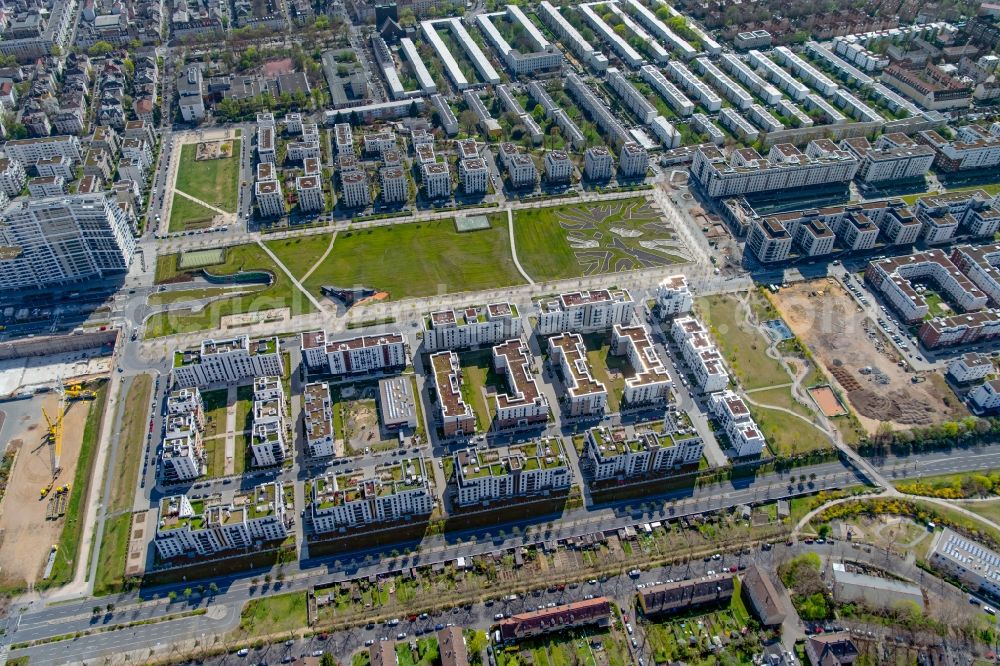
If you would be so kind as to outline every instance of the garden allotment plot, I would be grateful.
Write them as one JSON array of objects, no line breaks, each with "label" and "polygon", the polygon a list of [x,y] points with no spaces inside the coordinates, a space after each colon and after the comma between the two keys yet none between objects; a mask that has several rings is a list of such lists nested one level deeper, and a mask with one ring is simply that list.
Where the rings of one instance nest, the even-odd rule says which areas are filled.
[{"label": "garden allotment plot", "polygon": [[581,204],[517,211],[515,215],[515,237],[517,254],[522,265],[534,280],[551,280],[650,268],[688,261],[686,248],[676,236],[672,227],[648,200],[641,198]]}]

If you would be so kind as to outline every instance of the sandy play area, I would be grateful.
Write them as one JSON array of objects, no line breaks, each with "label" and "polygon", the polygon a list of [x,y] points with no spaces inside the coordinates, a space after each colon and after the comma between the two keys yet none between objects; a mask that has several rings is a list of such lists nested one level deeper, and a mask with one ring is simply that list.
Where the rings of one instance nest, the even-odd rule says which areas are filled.
[{"label": "sandy play area", "polygon": [[[10,442],[10,446],[18,448],[18,453],[6,493],[0,506],[0,578],[6,582],[25,581],[32,583],[41,577],[51,546],[57,543],[64,523],[63,519],[46,520],[48,499],[39,500],[39,490],[52,479],[52,459],[49,445],[45,444],[46,425],[41,412],[43,407],[50,416],[55,416],[59,397],[55,392],[34,397],[29,403],[32,408],[19,424],[20,428]],[[60,462],[62,469],[56,485],[70,484],[74,476],[86,419],[91,402],[71,402],[64,418],[64,435]]]},{"label": "sandy play area", "polygon": [[831,278],[793,284],[780,290],[773,299],[786,323],[814,354],[817,360],[833,378],[869,433],[874,433],[880,422],[887,421],[897,428],[926,425],[961,416],[960,406],[955,399],[946,404],[950,391],[941,391],[940,378],[929,375],[920,377],[920,383],[913,383],[914,374],[898,364],[899,358],[895,349],[882,335],[876,323],[858,310],[856,304],[838,282]]}]

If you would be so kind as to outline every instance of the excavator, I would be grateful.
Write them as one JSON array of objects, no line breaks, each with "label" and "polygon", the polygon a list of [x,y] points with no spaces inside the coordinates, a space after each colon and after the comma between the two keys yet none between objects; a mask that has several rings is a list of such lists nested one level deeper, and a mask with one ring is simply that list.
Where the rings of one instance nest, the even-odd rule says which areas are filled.
[{"label": "excavator", "polygon": [[70,384],[63,387],[66,399],[71,401],[80,400],[94,400],[96,396],[95,392],[84,388],[81,384]]}]

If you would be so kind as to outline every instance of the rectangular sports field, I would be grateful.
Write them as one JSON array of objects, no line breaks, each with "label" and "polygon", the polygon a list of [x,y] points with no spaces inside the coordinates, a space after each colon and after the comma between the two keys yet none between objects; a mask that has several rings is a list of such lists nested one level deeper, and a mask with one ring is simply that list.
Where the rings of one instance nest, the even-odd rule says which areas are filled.
[{"label": "rectangular sports field", "polygon": [[[209,204],[230,212],[236,212],[237,205],[239,169],[241,150],[241,139],[233,139],[232,157],[199,161],[195,159],[197,152],[197,144],[190,144],[182,146],[175,182],[175,188]],[[175,197],[175,206],[179,197]]]},{"label": "rectangular sports field", "polygon": [[[331,253],[311,274],[304,285],[311,293],[318,294],[322,285],[342,287],[364,286],[388,294],[388,299],[395,300],[464,291],[476,291],[525,283],[514,265],[506,226],[495,224],[489,229],[460,233],[456,231],[453,218],[434,221],[391,225],[339,233]],[[276,242],[269,245],[276,251]]]}]

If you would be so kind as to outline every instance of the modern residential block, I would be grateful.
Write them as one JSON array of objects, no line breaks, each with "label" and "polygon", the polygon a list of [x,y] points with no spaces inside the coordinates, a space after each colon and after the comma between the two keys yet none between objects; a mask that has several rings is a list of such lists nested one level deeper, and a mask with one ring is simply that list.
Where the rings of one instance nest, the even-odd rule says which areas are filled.
[{"label": "modern residential block", "polygon": [[311,499],[308,511],[314,533],[326,533],[380,524],[407,521],[430,514],[434,505],[433,481],[423,457],[415,457],[383,464],[377,464],[360,471],[326,475],[310,481],[308,486]]},{"label": "modern residential block", "polygon": [[301,347],[303,356],[309,368],[335,375],[347,375],[368,374],[385,370],[392,370],[404,368],[408,362],[405,339],[400,332],[391,332],[375,336],[363,336],[342,340],[328,342],[323,331],[301,333]]},{"label": "modern residential block", "polygon": [[563,398],[566,414],[570,417],[589,417],[602,415],[608,399],[607,389],[604,384],[593,377],[582,338],[579,334],[566,332],[548,338],[548,350],[551,361],[559,370],[566,392]]},{"label": "modern residential block", "polygon": [[454,454],[455,472],[458,503],[463,506],[508,500],[527,499],[567,490],[572,482],[572,472],[561,441],[558,437],[547,437],[520,444],[503,447],[485,447],[460,450]]},{"label": "modern residential block", "polygon": [[126,272],[131,264],[136,246],[129,218],[115,203],[113,198],[102,194],[72,195],[35,199],[21,199],[7,205],[2,213],[5,223],[0,229],[0,243],[3,259],[0,263],[0,290],[35,289],[105,277]]}]

